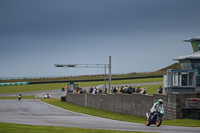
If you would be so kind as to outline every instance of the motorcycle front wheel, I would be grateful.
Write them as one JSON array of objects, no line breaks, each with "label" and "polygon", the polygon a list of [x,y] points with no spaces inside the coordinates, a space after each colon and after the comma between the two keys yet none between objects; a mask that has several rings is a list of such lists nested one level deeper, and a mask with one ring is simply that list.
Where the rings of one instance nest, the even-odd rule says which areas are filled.
[{"label": "motorcycle front wheel", "polygon": [[146,126],[148,126],[150,125],[150,118],[147,118],[146,121],[145,125],[146,123]]},{"label": "motorcycle front wheel", "polygon": [[156,126],[159,127],[161,125],[162,121],[162,117],[158,115],[156,119]]}]

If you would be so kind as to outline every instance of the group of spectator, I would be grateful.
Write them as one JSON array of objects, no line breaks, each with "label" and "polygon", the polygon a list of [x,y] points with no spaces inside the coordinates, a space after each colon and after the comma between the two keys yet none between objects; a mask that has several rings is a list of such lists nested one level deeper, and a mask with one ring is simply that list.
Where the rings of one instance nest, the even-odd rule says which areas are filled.
[{"label": "group of spectator", "polygon": [[121,86],[113,87],[111,89],[111,93],[118,93],[116,92],[121,93],[125,93],[130,94],[135,92],[135,88],[131,86],[128,87],[127,85],[125,86],[123,86],[119,87]]},{"label": "group of spectator", "polygon": [[[136,90],[135,87],[131,86],[126,86],[128,85],[124,86],[122,84],[121,88],[120,86],[114,87],[113,85],[110,91],[111,94],[116,93],[121,93],[130,94],[132,93],[145,94],[147,95],[147,88],[143,87],[145,88],[141,88],[140,85],[138,85]],[[94,94],[98,93],[102,93],[106,94],[110,92],[107,92],[107,88],[106,87],[103,91],[100,87],[91,87],[88,91],[88,93]],[[86,89],[82,90],[84,89],[78,87],[78,88],[73,90],[72,93],[87,93]],[[163,88],[160,86],[158,89],[158,93],[163,93]],[[67,89],[68,91],[70,90],[68,89]]]},{"label": "group of spectator", "polygon": [[86,89],[83,90],[82,88],[78,87],[74,88],[73,90],[68,88],[66,89],[67,91],[67,93],[80,93],[81,94],[86,93]]},{"label": "group of spectator", "polygon": [[[126,86],[128,85],[124,86],[122,84],[121,88],[120,86],[114,87],[113,85],[110,91],[111,94],[118,93],[123,93],[127,94],[136,93],[143,94],[147,94],[147,88],[143,87],[145,88],[140,88],[140,85],[137,86],[137,89],[134,88],[136,87],[130,86]],[[89,93],[94,94],[98,93],[102,93],[107,94],[107,89],[108,88],[104,89],[104,92],[99,86],[98,88],[94,87],[95,88],[91,87],[88,92]]]},{"label": "group of spectator", "polygon": [[124,86],[118,87],[120,86],[116,87],[112,87],[111,92],[112,93],[117,93],[115,92],[122,93],[131,94],[132,93],[147,94],[146,90],[148,89],[146,88],[140,88],[139,84],[137,87],[137,88],[136,90],[133,86],[129,86],[128,88],[127,84],[124,88]]},{"label": "group of spectator", "polygon": [[95,94],[98,93],[103,93],[103,91],[100,87],[96,88],[96,86],[94,89],[92,86],[89,90],[89,93]]}]

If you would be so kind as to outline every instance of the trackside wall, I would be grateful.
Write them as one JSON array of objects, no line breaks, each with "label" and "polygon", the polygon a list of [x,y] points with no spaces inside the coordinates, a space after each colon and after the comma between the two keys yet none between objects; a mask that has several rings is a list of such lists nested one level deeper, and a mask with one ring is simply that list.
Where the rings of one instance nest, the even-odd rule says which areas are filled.
[{"label": "trackside wall", "polygon": [[89,107],[102,110],[106,110],[112,112],[124,114],[127,114],[142,117],[146,117],[146,112],[149,112],[150,109],[154,103],[158,101],[158,99],[163,99],[164,101],[164,108],[165,114],[163,118],[166,120],[177,119],[183,118],[182,117],[182,108],[186,106],[186,98],[193,98],[198,97],[197,94],[182,94],[178,93],[158,94],[149,95],[135,94],[123,94],[119,93],[111,94],[78,94],[68,93],[66,97],[66,102],[78,105],[83,106]]}]

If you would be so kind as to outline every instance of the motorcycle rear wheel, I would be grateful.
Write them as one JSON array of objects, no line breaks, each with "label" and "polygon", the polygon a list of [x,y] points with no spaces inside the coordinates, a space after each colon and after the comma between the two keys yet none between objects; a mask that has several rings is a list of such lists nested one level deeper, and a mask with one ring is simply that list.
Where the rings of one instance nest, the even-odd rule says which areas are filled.
[{"label": "motorcycle rear wheel", "polygon": [[162,121],[162,117],[158,115],[156,119],[156,126],[159,127],[161,125]]}]

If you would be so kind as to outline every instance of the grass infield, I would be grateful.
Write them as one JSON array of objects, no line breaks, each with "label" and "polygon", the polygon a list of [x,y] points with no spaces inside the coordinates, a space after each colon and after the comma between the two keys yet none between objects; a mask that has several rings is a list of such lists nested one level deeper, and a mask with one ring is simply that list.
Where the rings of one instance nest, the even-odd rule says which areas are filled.
[{"label": "grass infield", "polygon": [[[17,93],[30,92],[39,91],[50,90],[61,89],[66,86],[67,83],[49,83],[45,84],[35,84],[25,85],[7,86],[0,86],[0,94],[13,93]],[[154,82],[162,82],[163,80],[163,78],[147,78],[143,79],[139,79],[123,80],[116,80],[112,81],[112,85],[127,84],[136,84]],[[76,82],[74,83],[79,84],[79,87],[85,87],[96,86],[104,84],[104,81],[99,81],[97,82]],[[155,85],[155,89],[157,89],[159,86],[160,85]],[[109,84],[108,82],[107,80],[107,84]],[[144,86],[147,87],[148,90],[148,86]],[[137,87],[135,86],[134,86],[135,88]]]}]

